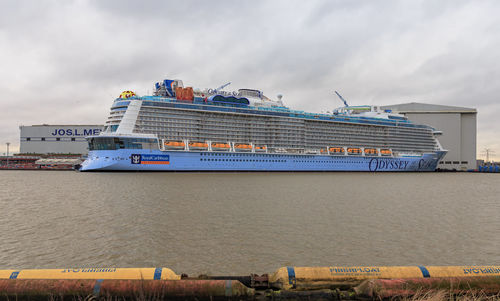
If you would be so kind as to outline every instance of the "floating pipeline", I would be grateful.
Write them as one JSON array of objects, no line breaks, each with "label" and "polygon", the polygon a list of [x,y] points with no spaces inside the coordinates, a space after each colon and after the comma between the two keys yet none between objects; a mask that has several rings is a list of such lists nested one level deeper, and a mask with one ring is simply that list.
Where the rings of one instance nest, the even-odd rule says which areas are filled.
[{"label": "floating pipeline", "polygon": [[383,266],[374,266],[372,267],[282,267],[269,277],[269,285],[276,289],[283,289],[287,290],[291,289],[298,290],[324,289],[339,288],[349,288],[358,285],[365,280],[370,279],[410,279],[444,277],[469,277],[500,276],[500,266],[404,266],[385,267]]},{"label": "floating pipeline", "polygon": [[234,280],[119,280],[109,279],[103,280],[79,279],[67,279],[63,280],[49,279],[0,279],[0,295],[7,299],[11,298],[30,299],[48,299],[55,296],[62,298],[67,297],[80,297],[83,299],[89,296],[106,298],[145,299],[143,300],[156,299],[163,299],[170,300],[175,299],[184,300],[189,299],[206,300],[230,299],[235,298],[240,299],[244,298],[249,299],[254,295],[254,290],[245,286],[238,281]]},{"label": "floating pipeline", "polygon": [[336,300],[357,300],[364,298],[381,298],[410,295],[427,290],[443,289],[451,293],[456,293],[476,289],[488,294],[500,294],[500,266],[452,266],[448,267],[430,266],[375,267],[282,267],[270,276],[266,274],[260,276],[253,274],[246,276],[200,276],[192,279],[185,275],[178,275],[168,268],[96,268],[74,269],[24,270],[0,270],[0,296],[24,299],[33,299],[51,296],[100,296],[127,297],[148,296],[169,299],[188,299],[207,300],[222,299],[259,300],[317,299]]},{"label": "floating pipeline", "polygon": [[483,277],[456,277],[440,278],[406,279],[380,279],[366,280],[361,284],[354,288],[355,295],[359,297],[368,298],[382,299],[398,297],[407,297],[415,295],[422,292],[433,291],[444,291],[453,295],[465,294],[472,291],[488,295],[495,295],[500,293],[500,277],[496,276],[487,276]]},{"label": "floating pipeline", "polygon": [[15,270],[0,270],[0,279],[121,279],[132,280],[136,279],[143,280],[180,280],[182,276],[175,274],[170,268],[84,268],[82,269],[37,269]]}]

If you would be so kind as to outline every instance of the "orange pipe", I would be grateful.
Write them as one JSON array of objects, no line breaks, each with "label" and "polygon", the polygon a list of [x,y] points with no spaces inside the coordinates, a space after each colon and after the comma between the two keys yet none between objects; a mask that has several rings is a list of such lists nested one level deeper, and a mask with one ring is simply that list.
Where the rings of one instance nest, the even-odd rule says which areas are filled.
[{"label": "orange pipe", "polygon": [[179,298],[180,299],[189,298],[204,299],[209,300],[220,297],[238,297],[253,296],[254,290],[246,287],[237,280],[87,280],[26,279],[0,279],[0,291],[3,296],[14,296],[22,298],[56,296],[87,296],[91,295],[98,296],[126,297],[149,296],[157,296],[163,299]]}]

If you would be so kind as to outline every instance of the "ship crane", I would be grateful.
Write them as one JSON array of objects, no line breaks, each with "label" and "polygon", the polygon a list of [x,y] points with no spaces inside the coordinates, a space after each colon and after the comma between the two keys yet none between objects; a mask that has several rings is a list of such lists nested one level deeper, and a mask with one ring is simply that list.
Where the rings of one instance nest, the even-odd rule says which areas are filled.
[{"label": "ship crane", "polygon": [[348,107],[349,106],[346,100],[336,91],[334,91],[338,97],[342,100],[345,106],[346,107]]},{"label": "ship crane", "polygon": [[229,83],[224,84],[219,87],[215,89],[214,88],[215,93],[216,93],[221,90],[230,85],[231,83],[232,82],[227,82]]}]

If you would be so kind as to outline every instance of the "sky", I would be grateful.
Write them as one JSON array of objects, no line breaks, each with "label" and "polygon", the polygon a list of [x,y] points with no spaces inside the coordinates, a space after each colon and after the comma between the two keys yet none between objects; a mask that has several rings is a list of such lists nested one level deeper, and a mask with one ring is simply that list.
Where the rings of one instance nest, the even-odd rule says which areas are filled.
[{"label": "sky", "polygon": [[417,102],[477,108],[477,155],[482,159],[485,147],[495,151],[494,159],[500,160],[500,20],[500,1],[493,0],[365,1],[352,0],[264,1],[133,1],[129,0],[91,1],[0,0],[0,154],[6,151],[6,142],[11,142],[11,152],[19,149],[19,126],[39,124],[104,124],[112,101],[124,90],[132,90],[141,95],[152,93],[154,83],[166,78],[182,79],[185,85],[201,88],[215,88],[227,82],[233,82],[227,89],[250,88],[260,89],[271,99],[282,93],[286,105],[294,109],[316,112],[329,111],[343,105],[333,92],[338,90],[351,105],[382,105]]}]

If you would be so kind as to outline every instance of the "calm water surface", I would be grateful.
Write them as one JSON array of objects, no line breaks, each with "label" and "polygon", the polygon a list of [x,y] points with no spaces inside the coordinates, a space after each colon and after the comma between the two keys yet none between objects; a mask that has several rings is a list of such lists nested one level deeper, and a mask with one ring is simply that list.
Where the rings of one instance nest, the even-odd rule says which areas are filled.
[{"label": "calm water surface", "polygon": [[500,265],[500,174],[444,173],[390,173],[386,174],[358,173],[89,173],[42,171],[0,171],[0,269],[84,267],[99,266],[128,267],[170,267],[176,272],[195,276],[201,273],[228,274],[270,273],[282,266],[375,265]]}]

